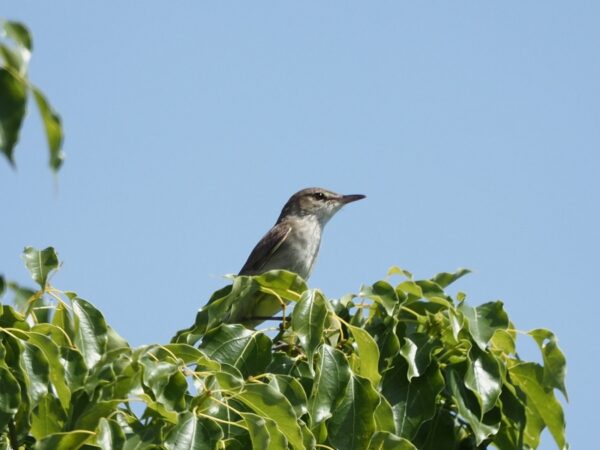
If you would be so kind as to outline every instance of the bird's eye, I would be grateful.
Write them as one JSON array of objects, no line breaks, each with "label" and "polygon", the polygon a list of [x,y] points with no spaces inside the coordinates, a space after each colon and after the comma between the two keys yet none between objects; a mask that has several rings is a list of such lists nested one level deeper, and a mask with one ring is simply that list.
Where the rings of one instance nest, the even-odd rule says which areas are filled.
[{"label": "bird's eye", "polygon": [[318,200],[324,200],[326,198],[324,194],[322,192],[318,192],[314,194],[314,198]]}]

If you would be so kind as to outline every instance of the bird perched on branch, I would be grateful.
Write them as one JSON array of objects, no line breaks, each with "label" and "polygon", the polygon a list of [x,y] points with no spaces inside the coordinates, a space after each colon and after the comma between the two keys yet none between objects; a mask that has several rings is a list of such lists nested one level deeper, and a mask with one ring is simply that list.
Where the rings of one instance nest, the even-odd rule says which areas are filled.
[{"label": "bird perched on branch", "polygon": [[[295,193],[284,206],[276,223],[258,243],[250,254],[238,275],[258,275],[270,270],[280,269],[295,272],[303,278],[308,279],[314,265],[319,249],[324,226],[344,205],[365,198],[365,195],[341,195],[322,188],[308,188]],[[242,321],[251,317],[270,317],[281,309],[281,304],[273,304],[272,297],[269,301],[259,302],[237,314],[242,317],[229,318]]]}]

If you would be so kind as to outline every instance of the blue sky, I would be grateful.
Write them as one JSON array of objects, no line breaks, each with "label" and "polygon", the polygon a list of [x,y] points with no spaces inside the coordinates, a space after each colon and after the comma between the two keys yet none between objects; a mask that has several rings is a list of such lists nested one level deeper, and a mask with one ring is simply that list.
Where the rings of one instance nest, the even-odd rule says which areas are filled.
[{"label": "blue sky", "polygon": [[[109,322],[134,345],[166,341],[179,329],[189,325],[212,291],[223,285],[222,274],[237,272],[255,243],[275,221],[284,202],[297,189],[317,185],[344,193],[364,193],[368,199],[348,206],[329,223],[310,284],[334,298],[383,277],[390,266],[398,265],[424,277],[465,266],[475,271],[458,284],[473,304],[501,298],[518,329],[549,328],[556,332],[568,361],[568,437],[574,449],[595,448],[593,430],[597,421],[598,294],[600,130],[599,3],[591,1],[470,2],[177,2],[176,9],[163,2],[42,2],[9,0],[3,4],[2,16],[29,24],[36,40],[30,76],[46,93],[65,121],[67,160],[56,181],[46,167],[45,143],[36,112],[30,112],[16,154],[17,172],[0,163],[0,183],[4,209],[0,239],[0,268],[8,278],[30,284],[19,256],[24,246],[56,246],[64,265],[53,284],[90,300],[104,312]],[[540,449],[556,448],[547,433]],[[526,354],[534,357],[533,346],[521,339]]]}]

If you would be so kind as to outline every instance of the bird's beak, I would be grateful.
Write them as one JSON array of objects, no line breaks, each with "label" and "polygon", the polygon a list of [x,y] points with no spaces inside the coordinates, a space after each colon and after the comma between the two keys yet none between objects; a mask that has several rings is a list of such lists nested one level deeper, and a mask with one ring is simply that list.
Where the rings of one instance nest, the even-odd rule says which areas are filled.
[{"label": "bird's beak", "polygon": [[366,198],[366,196],[365,195],[357,194],[353,194],[351,195],[344,195],[340,198],[340,202],[345,205],[346,204],[356,201]]}]

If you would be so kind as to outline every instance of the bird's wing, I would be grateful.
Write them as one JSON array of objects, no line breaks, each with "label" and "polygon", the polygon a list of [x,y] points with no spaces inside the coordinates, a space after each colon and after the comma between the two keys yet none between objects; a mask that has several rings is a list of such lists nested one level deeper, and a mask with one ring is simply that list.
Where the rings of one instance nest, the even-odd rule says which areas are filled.
[{"label": "bird's wing", "polygon": [[283,222],[275,225],[259,242],[255,247],[248,258],[238,275],[255,275],[261,273],[262,269],[272,256],[283,243],[291,232],[292,228],[289,224]]}]

